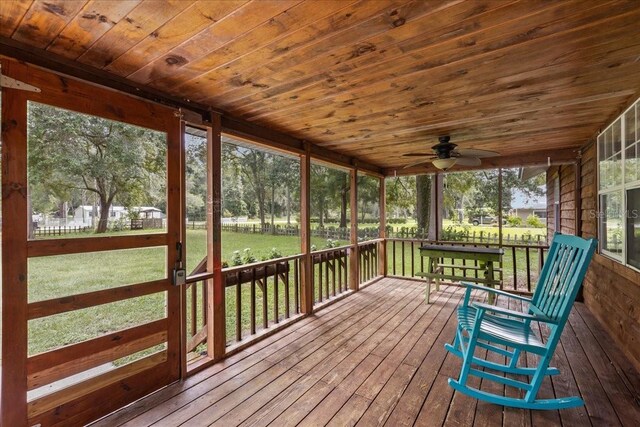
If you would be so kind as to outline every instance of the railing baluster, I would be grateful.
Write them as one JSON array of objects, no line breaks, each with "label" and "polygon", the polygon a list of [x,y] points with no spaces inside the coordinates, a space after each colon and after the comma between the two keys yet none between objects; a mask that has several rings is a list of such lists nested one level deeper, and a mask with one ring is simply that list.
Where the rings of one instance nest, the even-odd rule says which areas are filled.
[{"label": "railing baluster", "polygon": [[197,331],[197,301],[198,303],[197,296],[197,284],[195,283],[191,285],[191,312],[192,316],[191,321],[191,336],[195,335]]},{"label": "railing baluster", "polygon": [[[289,283],[289,279],[288,268],[285,267],[284,270],[283,278],[285,289],[285,318],[289,318],[290,316],[290,298],[289,291],[290,293]],[[283,266],[288,266],[288,262],[287,264],[283,264]],[[280,264],[276,264],[277,267]],[[276,273],[277,275],[277,270]]]},{"label": "railing baluster", "polygon": [[266,329],[268,328],[268,286],[267,277],[263,278],[258,282],[262,284],[263,300],[262,305],[263,305],[262,309],[263,313],[263,328]]},{"label": "railing baluster", "polygon": [[335,298],[336,295],[336,271],[335,267],[337,256],[336,257],[336,252],[332,252],[331,268],[332,274],[332,293]]},{"label": "railing baluster", "polygon": [[300,260],[296,259],[295,261],[294,259],[294,289],[295,309],[295,313],[298,314],[299,312],[299,264]]},{"label": "railing baluster", "polygon": [[315,259],[314,255],[312,253],[311,258],[311,292],[313,300],[313,304],[314,304],[319,301],[318,300],[316,293],[316,288]]},{"label": "railing baluster", "polygon": [[241,300],[241,282],[240,277],[241,275],[239,271],[237,274],[236,295],[236,341],[241,341],[242,337],[242,332],[241,334],[242,327],[241,320],[242,322],[242,317],[241,313],[242,309]]},{"label": "railing baluster", "polygon": [[[207,316],[207,314],[208,288],[206,284],[206,281],[202,281],[203,290],[202,295],[203,293],[203,299],[202,310],[203,314],[202,317],[203,321],[201,326],[205,327],[208,321]],[[223,283],[225,279],[225,275],[223,273],[222,277]]]},{"label": "railing baluster", "polygon": [[318,285],[319,299],[321,303],[323,300],[323,253],[320,253],[319,256],[318,273],[319,271],[318,278],[319,276]]},{"label": "railing baluster", "polygon": [[411,248],[411,277],[414,277],[415,275],[415,265],[414,267],[415,259],[415,253],[414,249],[415,249],[413,240],[410,242]]},{"label": "railing baluster", "polygon": [[[274,275],[274,288],[273,286],[274,292],[274,323],[279,323],[279,309],[278,305],[279,303],[279,299],[278,278],[277,269],[276,267],[276,272]],[[266,270],[266,265],[265,268]]]},{"label": "railing baluster", "polygon": [[372,266],[373,272],[373,277],[377,277],[379,273],[378,272],[378,245],[377,243],[373,245],[373,251],[374,257]]},{"label": "railing baluster", "polygon": [[342,251],[338,251],[336,255],[337,266],[338,270],[338,287],[339,293],[343,293],[342,278]]},{"label": "railing baluster", "polygon": [[392,267],[393,275],[396,275],[396,242],[394,239],[392,242],[392,255],[393,253],[392,259],[393,257]]},{"label": "railing baluster", "polygon": [[526,261],[527,281],[527,289],[531,289],[531,278],[530,257],[530,253],[529,246],[526,246],[525,249]]},{"label": "railing baluster", "polygon": [[514,290],[517,290],[517,258],[516,247],[512,245],[512,249],[513,267],[513,286]]},{"label": "railing baluster", "polygon": [[251,334],[256,334],[256,272],[255,267],[252,271],[251,288],[250,311],[250,322]]},{"label": "railing baluster", "polygon": [[405,276],[405,241],[403,240],[401,244],[401,273],[402,271],[401,275],[404,276]]},{"label": "railing baluster", "polygon": [[329,263],[330,253],[327,253],[325,257],[325,265],[324,263],[325,271],[325,286],[326,296],[328,300],[330,298],[329,277]]}]

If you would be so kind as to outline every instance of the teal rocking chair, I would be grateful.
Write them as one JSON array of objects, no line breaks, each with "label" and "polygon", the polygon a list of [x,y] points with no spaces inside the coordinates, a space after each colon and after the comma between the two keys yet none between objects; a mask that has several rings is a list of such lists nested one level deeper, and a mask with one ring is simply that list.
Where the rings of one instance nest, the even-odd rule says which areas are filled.
[{"label": "teal rocking chair", "polygon": [[[456,390],[472,397],[492,403],[517,408],[553,410],[581,406],[584,402],[578,397],[543,399],[536,398],[545,375],[559,374],[558,369],[549,366],[597,243],[595,239],[586,240],[579,237],[556,234],[554,238],[532,299],[479,285],[464,283],[467,287],[463,302],[457,309],[458,327],[454,343],[445,345],[446,350],[461,358],[463,362],[458,380],[448,378],[449,385]],[[528,312],[525,313],[491,305],[470,301],[471,292],[475,289],[528,303]],[[468,386],[469,375],[524,390],[524,398],[508,397],[487,392]],[[507,364],[500,364],[486,360],[475,355],[479,347],[506,357]],[[518,367],[518,360],[524,351],[540,356],[537,367]],[[534,333],[531,327],[531,322],[540,322],[548,325],[550,332],[548,339],[544,341]],[[529,377],[529,382],[509,378],[509,374],[523,375]],[[507,374],[503,376],[489,371]]]}]

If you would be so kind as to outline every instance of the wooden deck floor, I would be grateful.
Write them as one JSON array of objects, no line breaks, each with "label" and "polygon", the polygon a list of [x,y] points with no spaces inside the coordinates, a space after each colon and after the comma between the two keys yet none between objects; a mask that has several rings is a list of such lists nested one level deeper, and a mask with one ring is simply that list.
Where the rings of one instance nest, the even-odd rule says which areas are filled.
[{"label": "wooden deck floor", "polygon": [[[560,411],[531,411],[508,409],[474,400],[453,391],[446,383],[448,377],[457,375],[461,361],[443,350],[443,344],[453,339],[455,326],[454,310],[462,295],[461,288],[443,287],[430,306],[424,304],[422,284],[412,281],[384,279],[202,372],[158,392],[100,421],[96,425],[164,426],[237,425],[310,426],[379,425],[398,426],[403,425],[518,426],[541,425],[583,426],[619,425],[640,426],[640,377],[582,304],[576,304],[556,355],[555,365],[561,369],[561,375],[545,382],[543,392],[546,397],[580,394],[587,404],[582,408]],[[513,395],[513,389],[481,383],[482,389]]]}]

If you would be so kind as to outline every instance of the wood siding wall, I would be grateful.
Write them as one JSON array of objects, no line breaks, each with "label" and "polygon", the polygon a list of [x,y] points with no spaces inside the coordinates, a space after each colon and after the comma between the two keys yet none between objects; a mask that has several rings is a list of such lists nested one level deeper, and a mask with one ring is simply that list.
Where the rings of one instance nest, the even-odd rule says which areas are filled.
[{"label": "wood siding wall", "polygon": [[[584,302],[590,310],[605,328],[636,367],[640,371],[640,273],[600,254],[596,254],[592,262],[584,282],[583,291]],[[595,144],[583,152],[581,163],[581,226],[580,235],[586,238],[597,237],[597,196],[596,157]]]},{"label": "wood siding wall", "polygon": [[[576,201],[575,192],[575,173],[576,167],[573,165],[563,165],[549,168],[547,175],[547,223],[548,241],[552,241],[551,240],[555,231],[559,231],[564,234],[570,234],[574,236],[576,223],[575,218]],[[555,181],[557,177],[560,181],[560,195],[559,199],[560,207],[560,223],[557,229],[555,222],[555,205],[556,201],[555,190]]]}]

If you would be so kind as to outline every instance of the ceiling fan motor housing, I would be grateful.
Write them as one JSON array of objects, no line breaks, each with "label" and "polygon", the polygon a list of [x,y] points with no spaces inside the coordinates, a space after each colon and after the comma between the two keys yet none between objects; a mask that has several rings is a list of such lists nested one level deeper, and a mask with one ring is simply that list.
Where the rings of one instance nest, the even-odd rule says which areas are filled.
[{"label": "ceiling fan motor housing", "polygon": [[450,138],[449,136],[439,136],[439,144],[434,145],[432,148],[439,159],[445,159],[451,157],[451,153],[458,145],[449,142]]}]

